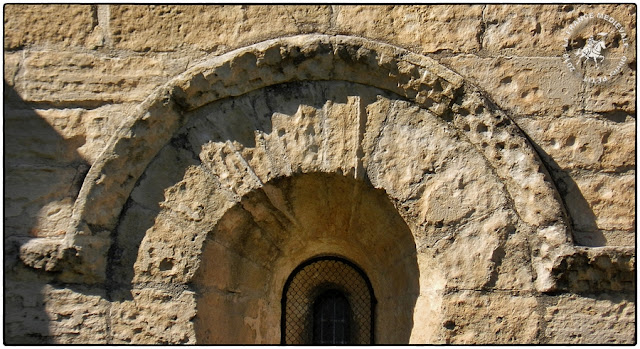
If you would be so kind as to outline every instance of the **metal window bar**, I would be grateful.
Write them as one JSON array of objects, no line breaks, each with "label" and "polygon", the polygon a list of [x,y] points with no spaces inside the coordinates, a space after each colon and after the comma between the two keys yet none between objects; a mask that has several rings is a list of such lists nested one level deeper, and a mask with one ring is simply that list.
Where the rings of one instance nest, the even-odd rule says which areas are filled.
[{"label": "metal window bar", "polygon": [[349,344],[349,340],[351,320],[351,311],[347,297],[341,291],[332,289],[322,294],[315,299],[313,309],[313,344]]},{"label": "metal window bar", "polygon": [[[345,326],[349,332],[344,334],[346,344],[374,344],[374,320],[376,300],[371,284],[365,273],[355,264],[345,259],[334,256],[324,256],[311,259],[303,263],[294,270],[286,281],[283,291],[282,301],[281,344],[314,344],[314,305],[322,299],[322,295],[331,292],[342,294],[348,304],[349,312],[345,315]],[[334,320],[333,325],[339,324]]]}]

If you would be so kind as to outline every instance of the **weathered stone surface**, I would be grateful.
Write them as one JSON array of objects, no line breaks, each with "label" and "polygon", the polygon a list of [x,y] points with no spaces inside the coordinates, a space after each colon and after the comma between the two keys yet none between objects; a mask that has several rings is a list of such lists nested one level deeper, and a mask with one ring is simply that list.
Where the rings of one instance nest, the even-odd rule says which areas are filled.
[{"label": "weathered stone surface", "polygon": [[588,246],[635,246],[635,234],[632,227],[635,223],[635,188],[630,180],[635,177],[635,143],[628,142],[636,136],[635,120],[631,118],[622,123],[614,122],[596,117],[552,118],[519,118],[518,123],[540,149],[544,160],[549,168],[572,219],[574,228],[574,235],[578,244]]},{"label": "weathered stone surface", "polygon": [[132,290],[133,300],[122,302],[114,302],[109,315],[111,335],[113,335],[112,344],[192,344],[196,343],[192,320],[196,316],[195,307],[195,296],[193,292],[179,289],[162,289],[157,287]]},{"label": "weathered stone surface", "polygon": [[[131,112],[136,117],[127,117],[105,147],[111,155],[106,157],[103,152],[100,159],[94,164],[86,175],[93,180],[79,193],[80,208],[75,209],[72,218],[71,229],[88,232],[90,228],[86,223],[109,229],[113,228],[124,203],[133,188],[137,179],[150,161],[150,157],[155,156],[162,146],[170,139],[170,135],[182,124],[181,112],[174,103],[163,98],[151,98]],[[102,208],[102,212],[84,213],[83,210],[87,202],[97,205],[107,202],[118,203],[118,205]],[[151,129],[156,130],[150,138],[142,139],[138,136],[145,133]],[[167,90],[160,89],[153,94],[156,96],[166,96]],[[127,150],[127,158],[117,155],[123,149]],[[123,172],[118,170],[128,166],[129,171]],[[82,214],[87,216],[83,221]],[[109,173],[115,176],[105,176]],[[129,159],[135,159],[132,163]]]},{"label": "weathered stone surface", "polygon": [[94,16],[96,10],[95,6],[87,5],[56,5],[52,4],[44,5],[10,4],[4,7],[4,50],[17,50],[26,46],[54,44],[64,46],[84,46],[85,42],[89,39],[97,24],[97,20]]},{"label": "weathered stone surface", "polygon": [[591,212],[582,210],[580,206],[567,206],[574,218],[574,223],[577,228],[583,230],[592,230],[594,225],[598,228],[606,230],[622,230],[633,231],[636,223],[635,187],[636,179],[635,170],[621,175],[598,173],[581,176],[576,176],[575,181],[579,191],[570,192],[565,199],[579,201],[581,196],[589,205]]},{"label": "weathered stone surface", "polygon": [[479,36],[481,32],[481,22],[483,7],[479,5],[451,6],[434,5],[428,6],[383,6],[335,6],[335,28],[341,34],[348,34],[367,37],[378,40],[394,42],[402,46],[411,48],[423,53],[429,53],[445,51],[454,52],[472,52],[480,50]]},{"label": "weathered stone surface", "polygon": [[629,299],[622,297],[605,294],[597,297],[572,295],[560,296],[554,304],[546,308],[543,318],[546,323],[545,334],[553,343],[566,344],[591,343],[604,345],[617,344],[634,344],[636,340],[636,310],[635,299]]},{"label": "weathered stone surface", "polygon": [[457,128],[462,131],[475,147],[483,153],[487,162],[491,165],[513,199],[515,207],[520,217],[527,223],[540,227],[547,227],[556,222],[560,222],[564,220],[556,191],[545,167],[539,162],[538,157],[530,147],[529,143],[520,136],[520,130],[506,115],[498,111],[491,111],[490,102],[476,92],[465,94],[463,99],[451,109],[455,114],[453,121]]},{"label": "weathered stone surface", "polygon": [[[444,297],[443,306],[443,321],[440,329],[444,343],[453,344],[538,344],[538,333],[542,328],[542,316],[538,309],[538,302],[535,297],[496,293],[487,296],[475,291],[462,291]],[[517,322],[518,326],[511,326]]]},{"label": "weathered stone surface", "polygon": [[[377,343],[588,344],[634,343],[635,339],[635,69],[635,7],[631,5],[557,5],[293,6],[107,5],[8,5],[4,7],[5,151],[5,342],[12,343],[118,344],[279,343],[282,289],[289,274],[304,260],[319,255],[341,255],[360,266],[370,278],[377,298],[376,325]],[[600,11],[619,19],[632,38],[627,64],[617,78],[605,85],[584,85],[561,61],[563,30],[581,14]]]},{"label": "weathered stone surface", "polygon": [[12,87],[15,83],[15,79],[18,73],[20,66],[22,62],[23,56],[21,52],[4,52],[4,70],[3,72],[4,82]]},{"label": "weathered stone surface", "polygon": [[[29,282],[10,282],[6,284],[8,293],[5,293],[5,300],[10,300],[5,307],[5,331],[10,335],[5,337],[5,344],[24,344],[26,339],[31,338],[28,342],[32,344],[94,344],[105,343],[108,334],[107,323],[107,316],[109,312],[109,302],[104,298],[104,289],[90,288],[83,286],[71,288],[59,287],[43,284],[35,280],[29,280]],[[42,288],[34,288],[33,285],[38,285]]]},{"label": "weathered stone surface", "polygon": [[521,118],[516,122],[523,129],[536,145],[540,147],[557,165],[561,170],[575,170],[582,169],[615,173],[635,167],[635,145],[632,141],[636,136],[636,125],[635,118],[623,123],[616,123],[592,117],[560,118],[542,117],[540,118]]},{"label": "weathered stone surface", "polygon": [[228,5],[224,6],[213,5],[181,6],[153,5],[112,5],[111,10],[111,20],[110,27],[115,47],[136,51],[176,51],[185,48],[220,53],[244,45],[276,37],[313,32],[322,32],[329,26],[330,6],[317,6],[313,5],[299,6]]},{"label": "weathered stone surface", "polygon": [[609,83],[600,85],[589,85],[584,89],[583,96],[583,101],[584,109],[589,112],[601,113],[604,117],[617,122],[622,122],[629,118],[635,118],[637,94],[635,83],[637,79],[637,75],[635,67],[635,62],[629,62],[625,68]]},{"label": "weathered stone surface", "polygon": [[[5,216],[4,225],[7,235],[18,235],[40,237],[64,236],[73,204],[79,188],[82,177],[76,169],[53,166],[42,166],[27,168],[18,168],[6,166],[5,183],[12,187],[4,192],[5,206]],[[29,188],[29,190],[18,190],[21,188]]]},{"label": "weathered stone surface", "polygon": [[188,58],[165,53],[144,56],[133,54],[114,56],[95,52],[77,51],[63,51],[46,50],[30,52],[23,61],[22,69],[24,76],[15,86],[25,101],[44,102],[56,105],[66,104],[93,107],[111,103],[140,102],[149,96],[153,90],[168,80],[169,77],[174,76],[185,70],[189,62]]},{"label": "weathered stone surface", "polygon": [[[564,33],[568,28],[570,24],[584,14],[591,13],[595,14],[600,13],[606,14],[621,22],[630,37],[635,37],[636,19],[634,15],[636,11],[632,4],[582,5],[569,4],[563,5],[499,5],[489,4],[483,12],[483,22],[485,29],[482,38],[483,48],[495,55],[532,56],[557,56],[564,53],[564,38],[568,35]],[[629,53],[636,50],[630,48]]]},{"label": "weathered stone surface", "polygon": [[623,292],[631,293],[636,290],[635,273],[635,257],[633,248],[614,248],[605,247],[601,248],[581,248],[568,255],[563,256],[556,261],[552,273],[557,280],[557,289],[574,293]]},{"label": "weathered stone surface", "polygon": [[558,116],[564,113],[574,114],[581,109],[581,80],[573,77],[560,58],[552,57],[511,57],[507,56],[487,57],[466,54],[442,58],[442,63],[463,76],[469,79],[487,93],[500,107],[520,115]]},{"label": "weathered stone surface", "polygon": [[54,338],[54,343],[67,344],[100,344],[106,341],[108,333],[107,317],[109,313],[110,304],[106,299],[103,289],[90,289],[82,286],[78,289],[62,288],[54,288],[46,285],[43,289],[43,298],[47,300],[45,308],[50,319],[49,328],[50,336]]}]

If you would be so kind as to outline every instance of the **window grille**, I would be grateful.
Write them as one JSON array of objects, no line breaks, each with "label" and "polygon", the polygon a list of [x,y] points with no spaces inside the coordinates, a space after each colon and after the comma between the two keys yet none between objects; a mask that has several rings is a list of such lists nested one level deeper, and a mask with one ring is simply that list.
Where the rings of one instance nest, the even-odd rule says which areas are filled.
[{"label": "window grille", "polygon": [[374,310],[376,302],[372,287],[365,273],[353,263],[340,257],[325,256],[314,258],[303,263],[292,272],[285,284],[282,301],[281,338],[282,344],[374,344]]}]

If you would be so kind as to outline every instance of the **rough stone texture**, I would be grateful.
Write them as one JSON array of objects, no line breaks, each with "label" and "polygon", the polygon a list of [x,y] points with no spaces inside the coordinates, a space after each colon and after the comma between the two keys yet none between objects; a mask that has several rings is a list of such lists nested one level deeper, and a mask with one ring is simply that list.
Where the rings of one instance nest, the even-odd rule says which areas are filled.
[{"label": "rough stone texture", "polygon": [[538,140],[537,144],[555,176],[558,189],[573,220],[574,236],[579,244],[590,246],[615,246],[634,245],[635,237],[634,225],[636,221],[635,188],[635,144],[629,141],[636,138],[636,128],[635,117],[617,122],[594,117],[584,117],[570,118],[521,118],[519,124],[527,134]]},{"label": "rough stone texture", "polygon": [[[632,4],[582,5],[571,4],[561,5],[523,5],[519,6],[499,5],[487,5],[483,13],[483,20],[485,28],[482,38],[483,47],[494,55],[517,56],[557,56],[558,48],[564,45],[563,41],[567,27],[581,15],[589,13],[602,13],[613,17],[619,21],[628,20],[624,24],[630,36],[635,38],[636,19],[634,15],[636,10]],[[635,52],[635,48],[628,51]]]},{"label": "rough stone texture", "polygon": [[107,324],[110,304],[106,299],[103,289],[88,288],[82,286],[72,289],[55,287],[45,284],[41,284],[42,288],[33,288],[34,283],[39,284],[35,279],[6,284],[8,292],[4,294],[6,302],[5,311],[5,344],[24,344],[26,338],[28,344],[37,344],[54,343],[67,344],[76,343],[95,344],[106,343],[109,329]]},{"label": "rough stone texture", "polygon": [[192,319],[196,315],[193,292],[185,290],[176,290],[146,287],[146,289],[136,289],[131,291],[133,300],[121,302],[113,302],[108,317],[110,324],[111,337],[109,342],[117,345],[130,344],[146,344],[150,343],[161,344],[195,344],[195,338],[189,334],[193,333]]},{"label": "rough stone texture", "polygon": [[519,120],[518,125],[531,137],[536,139],[536,143],[557,165],[561,170],[570,171],[581,170],[598,171],[615,174],[633,169],[636,165],[634,154],[635,146],[632,141],[636,136],[636,125],[635,118],[631,118],[626,122],[613,122],[594,117],[583,116],[571,118],[552,118],[548,117],[536,118],[524,118]]},{"label": "rough stone texture", "polygon": [[137,51],[175,51],[185,48],[192,50],[201,50],[209,52],[221,52],[244,45],[276,37],[313,32],[321,32],[326,30],[329,24],[330,6],[265,6],[261,5],[229,6],[208,6],[204,5],[194,6],[154,5],[143,6],[135,5],[117,5],[110,8],[111,20],[110,27],[115,48]]},{"label": "rough stone texture", "polygon": [[[632,5],[488,5],[356,6],[352,5],[246,6],[110,5],[5,5],[4,10],[5,252],[5,343],[10,344],[72,343],[76,344],[279,343],[280,295],[289,273],[304,260],[319,254],[339,254],[359,264],[371,279],[378,301],[376,325],[379,343],[590,344],[635,343],[635,220],[636,7]],[[591,86],[569,73],[562,59],[564,31],[580,14],[605,12],[621,22],[631,38],[627,63],[612,83]]]},{"label": "rough stone texture", "polygon": [[589,297],[573,295],[562,296],[555,300],[553,305],[547,307],[543,317],[546,322],[545,334],[552,342],[560,344],[575,344],[587,342],[605,344],[635,344],[637,340],[636,327],[636,313],[635,298],[629,299],[604,294],[603,296]]},{"label": "rough stone texture", "polygon": [[489,95],[516,116],[577,116],[585,111],[602,114],[603,118],[625,119],[624,115],[634,114],[635,110],[634,102],[636,97],[635,85],[636,71],[629,69],[625,70],[609,83],[601,86],[584,86],[580,78],[573,75],[566,67],[561,57],[527,57],[509,56],[479,57],[475,55],[466,54],[442,58],[442,63],[469,79],[484,90],[491,91]]},{"label": "rough stone texture", "polygon": [[[597,174],[576,178],[576,185],[580,188],[585,199],[589,203],[595,217],[595,222],[596,226],[603,229],[612,230],[617,229],[631,231],[635,225],[635,173],[631,173],[621,176],[613,176],[606,174]],[[579,220],[576,225],[580,228],[588,228],[590,223],[583,220]],[[573,212],[576,216],[582,218],[578,212]]]},{"label": "rough stone texture", "polygon": [[[46,112],[40,112],[18,104],[13,107],[7,102],[4,109],[4,127],[11,132],[5,136],[6,146],[5,167],[8,171],[4,178],[8,188],[4,191],[5,207],[4,225],[7,236],[17,235],[39,237],[63,236],[73,205],[81,186],[84,175],[89,167],[77,151],[85,142],[85,134],[80,132],[73,134],[61,135],[52,124],[56,123],[55,117],[46,117]],[[62,116],[59,120],[65,123],[73,123],[73,113],[55,113]]]},{"label": "rough stone texture", "polygon": [[97,24],[97,20],[95,16],[96,8],[90,5],[24,5],[11,4],[4,7],[4,50],[14,50],[33,45],[57,44],[65,46],[82,46],[88,41],[92,39],[92,34]]},{"label": "rough stone texture", "polygon": [[557,261],[553,272],[557,274],[558,282],[557,287],[562,290],[585,294],[592,292],[621,291],[631,293],[636,290],[636,283],[633,274],[635,270],[635,257],[631,248],[623,249],[605,248],[592,249],[582,248],[577,250],[571,255],[564,256]]},{"label": "rough stone texture", "polygon": [[188,64],[188,59],[170,54],[159,54],[154,57],[131,54],[116,57],[95,52],[77,52],[44,50],[32,52],[22,61],[21,72],[23,79],[16,85],[16,89],[21,92],[22,98],[29,101],[47,103],[55,105],[67,105],[91,107],[115,103],[140,102],[148,97],[149,93],[173,76],[185,70]]},{"label": "rough stone texture", "polygon": [[565,112],[573,113],[581,107],[576,102],[581,91],[580,81],[572,77],[560,58],[550,57],[515,57],[509,56],[483,57],[468,54],[443,58],[442,63],[469,79],[475,84],[486,91],[491,91],[490,96],[497,100],[515,115],[534,115],[538,116],[559,115]]},{"label": "rough stone texture", "polygon": [[449,305],[444,313],[441,331],[443,335],[444,342],[448,344],[518,344],[522,343],[537,344],[542,320],[538,310],[538,303],[536,297],[497,293],[489,295],[482,295],[472,291],[465,291],[444,297],[445,302]]},{"label": "rough stone texture", "polygon": [[335,6],[335,20],[337,32],[367,37],[378,40],[397,43],[402,46],[416,49],[418,52],[427,53],[445,51],[458,53],[478,51],[481,45],[479,34],[481,32],[483,5],[475,5],[457,7],[437,5],[433,6]]}]

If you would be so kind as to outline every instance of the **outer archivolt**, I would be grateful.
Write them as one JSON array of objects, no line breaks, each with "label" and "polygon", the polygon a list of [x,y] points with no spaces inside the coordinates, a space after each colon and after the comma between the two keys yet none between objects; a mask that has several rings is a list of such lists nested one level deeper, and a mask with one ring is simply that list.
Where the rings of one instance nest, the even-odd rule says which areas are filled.
[{"label": "outer archivolt", "polygon": [[[546,245],[542,253],[552,253],[571,242],[561,204],[553,185],[547,181],[546,171],[533,150],[519,130],[504,114],[491,105],[473,87],[466,84],[460,76],[427,57],[415,54],[397,47],[365,39],[345,36],[302,35],[267,41],[215,57],[184,73],[158,90],[138,107],[138,112],[125,120],[100,157],[90,169],[74,207],[71,224],[67,232],[62,248],[105,253],[111,243],[108,231],[114,231],[123,207],[138,179],[153,158],[185,122],[185,113],[226,97],[238,96],[257,89],[293,81],[342,80],[376,87],[399,95],[441,118],[469,140],[483,155],[503,182],[514,203],[517,212],[524,222],[537,228],[530,231],[552,231],[565,235],[564,239],[548,239],[545,234],[540,234],[537,244]],[[80,257],[82,266],[75,268],[96,279],[103,279],[104,271],[98,266],[89,267],[91,253],[81,252]],[[539,260],[552,260],[553,256],[540,256]],[[540,267],[539,272],[544,273],[549,267]],[[541,290],[551,286],[540,284]],[[412,154],[395,154],[403,157]]]}]

